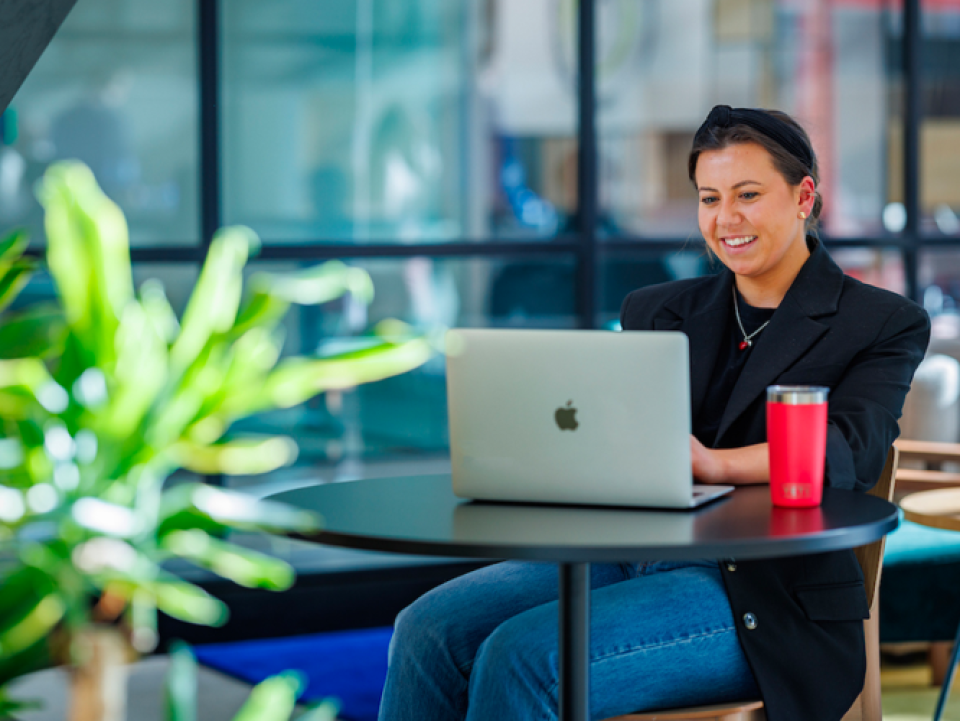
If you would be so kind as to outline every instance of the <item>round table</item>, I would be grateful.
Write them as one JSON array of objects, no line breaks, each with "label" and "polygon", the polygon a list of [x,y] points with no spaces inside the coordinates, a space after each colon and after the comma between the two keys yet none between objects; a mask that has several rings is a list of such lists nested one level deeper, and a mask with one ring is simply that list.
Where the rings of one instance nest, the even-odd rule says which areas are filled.
[{"label": "round table", "polygon": [[[903,511],[905,519],[924,526],[947,530],[960,531],[960,488],[945,488],[914,493],[906,496],[899,502]],[[960,654],[960,629],[959,627],[953,649],[932,721],[938,721],[941,717],[947,701]]]},{"label": "round table", "polygon": [[741,487],[728,496],[693,511],[472,502],[454,497],[449,474],[374,479],[312,486],[276,494],[272,499],[320,513],[322,529],[297,537],[347,548],[436,556],[547,561],[559,564],[560,682],[558,698],[562,721],[586,721],[588,714],[589,563],[710,558],[767,558],[824,552],[869,544],[898,526],[896,506],[863,493],[826,489],[821,507],[806,509],[772,508],[766,486]]}]

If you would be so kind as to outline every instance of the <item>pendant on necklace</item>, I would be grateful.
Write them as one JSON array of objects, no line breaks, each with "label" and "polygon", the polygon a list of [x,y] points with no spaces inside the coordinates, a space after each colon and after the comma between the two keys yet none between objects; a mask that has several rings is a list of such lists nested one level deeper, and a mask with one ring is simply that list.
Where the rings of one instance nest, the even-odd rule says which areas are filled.
[{"label": "pendant on necklace", "polygon": [[749,340],[745,339],[739,345],[739,350],[742,351],[746,349],[752,345],[752,344]]}]

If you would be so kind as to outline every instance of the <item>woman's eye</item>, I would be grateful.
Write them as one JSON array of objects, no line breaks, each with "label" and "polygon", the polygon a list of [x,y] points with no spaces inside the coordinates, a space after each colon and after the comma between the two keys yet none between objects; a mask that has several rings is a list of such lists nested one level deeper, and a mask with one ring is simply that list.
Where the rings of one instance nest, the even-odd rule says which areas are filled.
[{"label": "woman's eye", "polygon": [[759,195],[757,192],[750,191],[742,194],[741,197],[746,200],[751,200],[755,198]]},{"label": "woman's eye", "polygon": [[701,202],[705,205],[709,205],[713,204],[716,200],[716,198],[711,196],[701,197]]}]

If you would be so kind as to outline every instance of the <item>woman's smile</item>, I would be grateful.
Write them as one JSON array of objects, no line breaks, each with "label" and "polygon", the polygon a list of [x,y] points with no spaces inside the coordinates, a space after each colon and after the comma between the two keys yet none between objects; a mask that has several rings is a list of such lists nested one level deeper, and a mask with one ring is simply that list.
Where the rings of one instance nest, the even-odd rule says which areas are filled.
[{"label": "woman's smile", "polygon": [[725,244],[727,248],[732,249],[742,250],[753,243],[757,239],[757,235],[732,235],[722,237],[721,241]]}]

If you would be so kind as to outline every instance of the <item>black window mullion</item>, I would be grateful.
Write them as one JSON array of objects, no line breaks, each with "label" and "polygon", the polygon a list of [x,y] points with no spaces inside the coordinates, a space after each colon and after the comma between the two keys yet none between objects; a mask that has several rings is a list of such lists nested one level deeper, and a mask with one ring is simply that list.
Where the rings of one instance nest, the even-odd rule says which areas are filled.
[{"label": "black window mullion", "polygon": [[200,210],[201,240],[204,247],[208,247],[214,233],[222,225],[221,190],[221,153],[220,140],[221,132],[219,111],[220,79],[220,44],[218,0],[198,0],[198,39],[200,114]]},{"label": "black window mullion", "polygon": [[[218,0],[198,0],[198,20],[197,24],[200,124],[200,215],[202,256],[209,246],[215,232],[222,225],[221,192],[221,163],[219,98],[220,94],[219,33]],[[208,474],[203,477],[206,483],[216,486],[226,485],[222,474]]]},{"label": "black window mullion", "polygon": [[598,197],[597,178],[596,93],[595,80],[595,42],[596,38],[595,17],[595,0],[581,0],[579,7],[578,38],[578,206],[580,255],[577,270],[577,304],[580,327],[593,328],[595,324],[597,264],[596,227]]},{"label": "black window mullion", "polygon": [[903,125],[903,181],[906,222],[903,233],[907,243],[903,250],[904,271],[907,296],[919,301],[918,272],[918,249],[921,237],[920,224],[920,129],[922,121],[922,107],[920,58],[922,38],[920,0],[905,0],[903,7],[903,56],[904,60],[903,75],[904,90]]}]

